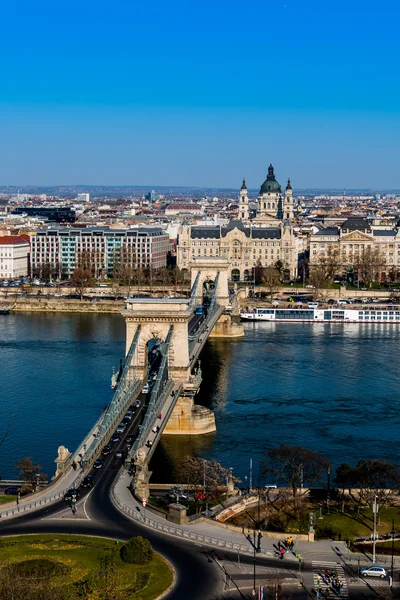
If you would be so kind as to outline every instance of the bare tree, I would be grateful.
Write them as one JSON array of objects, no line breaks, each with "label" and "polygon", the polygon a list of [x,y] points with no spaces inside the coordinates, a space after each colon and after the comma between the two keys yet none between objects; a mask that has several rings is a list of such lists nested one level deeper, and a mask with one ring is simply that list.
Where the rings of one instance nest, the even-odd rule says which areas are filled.
[{"label": "bare tree", "polygon": [[188,485],[193,492],[195,498],[196,512],[197,516],[200,512],[201,507],[210,496],[219,496],[226,492],[228,478],[230,475],[230,470],[225,468],[214,459],[210,461],[197,457],[187,456],[181,460],[177,467],[177,481],[182,484]]},{"label": "bare tree", "polygon": [[293,506],[296,514],[296,518],[299,519],[299,505],[298,501],[299,491],[302,487],[304,483],[310,487],[318,481],[322,474],[329,466],[329,461],[324,455],[305,448],[301,446],[294,446],[282,445],[273,449],[268,452],[268,462],[262,464],[262,469],[265,474],[269,473],[275,476],[278,481],[290,487],[292,492]]},{"label": "bare tree", "polygon": [[314,266],[310,272],[309,280],[311,284],[315,289],[316,295],[319,295],[322,289],[325,289],[329,281],[327,277],[325,265],[321,264],[316,264],[318,265]]},{"label": "bare tree", "polygon": [[80,294],[81,301],[86,290],[86,289],[94,284],[94,280],[92,274],[89,270],[79,267],[76,268],[71,277],[71,281],[76,287],[76,292]]},{"label": "bare tree", "polygon": [[36,489],[37,484],[41,481],[43,481],[48,478],[45,474],[41,473],[41,466],[33,464],[32,457],[26,457],[18,461],[15,466],[20,472],[21,477],[24,481],[24,485],[22,486],[21,491],[31,492]]},{"label": "bare tree", "polygon": [[363,246],[360,253],[354,258],[354,265],[358,273],[358,279],[364,281],[367,286],[370,286],[376,279],[380,269],[385,266],[386,259],[379,249],[372,249],[370,246],[366,247]]},{"label": "bare tree", "polygon": [[274,294],[279,291],[280,287],[280,272],[276,268],[272,267],[267,267],[263,269],[262,276],[262,281],[265,286],[268,290],[270,297],[271,302],[272,302]]}]

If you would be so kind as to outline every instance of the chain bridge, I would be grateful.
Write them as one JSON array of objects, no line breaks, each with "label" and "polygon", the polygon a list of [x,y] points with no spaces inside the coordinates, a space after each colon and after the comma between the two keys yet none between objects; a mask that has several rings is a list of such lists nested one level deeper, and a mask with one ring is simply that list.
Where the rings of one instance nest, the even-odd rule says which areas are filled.
[{"label": "chain bridge", "polygon": [[149,462],[162,434],[200,434],[216,430],[213,412],[208,409],[194,406],[194,398],[200,386],[202,378],[198,358],[205,343],[220,319],[224,319],[225,338],[227,322],[234,332],[232,336],[243,335],[239,326],[230,323],[230,317],[221,316],[231,304],[228,283],[228,261],[223,258],[193,258],[191,266],[191,291],[189,299],[165,298],[161,299],[141,298],[129,299],[122,313],[126,323],[126,354],[125,363],[112,401],[93,429],[81,445],[78,459],[83,467],[91,467],[129,408],[142,410],[137,436],[125,460],[126,468],[132,468],[134,475],[132,484],[135,494],[148,498]]}]

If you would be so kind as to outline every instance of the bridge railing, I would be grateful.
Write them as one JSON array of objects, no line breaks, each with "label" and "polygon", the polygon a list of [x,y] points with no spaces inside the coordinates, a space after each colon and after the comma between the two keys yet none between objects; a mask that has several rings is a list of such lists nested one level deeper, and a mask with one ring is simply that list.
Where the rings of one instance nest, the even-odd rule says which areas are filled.
[{"label": "bridge railing", "polygon": [[140,432],[130,452],[130,458],[134,458],[137,449],[145,443],[161,409],[165,402],[165,395],[171,391],[173,386],[173,381],[167,378],[163,380],[164,373],[168,368],[168,356],[170,344],[173,332],[173,325],[169,329],[166,339],[161,348],[162,357],[158,371],[158,376],[155,384],[152,390],[144,419],[140,427]]},{"label": "bridge railing", "polygon": [[189,309],[193,308],[196,302],[197,291],[200,278],[200,272],[198,272],[195,279],[194,283],[191,289],[190,294]]},{"label": "bridge railing", "polygon": [[98,430],[94,435],[90,445],[86,449],[85,445],[81,445],[82,450],[80,454],[82,466],[86,466],[92,462],[96,457],[108,438],[113,432],[121,417],[139,390],[142,383],[140,380],[136,379],[131,382],[129,380],[129,372],[133,356],[136,350],[142,326],[138,325],[126,358],[122,374],[112,400],[98,425]]}]

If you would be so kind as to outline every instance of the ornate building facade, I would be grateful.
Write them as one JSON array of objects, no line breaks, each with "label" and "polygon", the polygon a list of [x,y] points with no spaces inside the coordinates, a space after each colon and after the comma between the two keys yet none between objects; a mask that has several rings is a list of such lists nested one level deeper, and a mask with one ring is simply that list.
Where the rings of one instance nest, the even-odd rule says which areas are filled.
[{"label": "ornate building facade", "polygon": [[269,166],[267,178],[261,187],[257,202],[257,213],[254,218],[250,218],[248,190],[244,179],[239,194],[239,219],[232,221],[226,226],[183,226],[179,229],[177,252],[177,266],[181,269],[189,269],[193,257],[226,257],[231,263],[230,277],[234,280],[250,280],[253,276],[253,269],[257,266],[280,266],[285,279],[296,278],[298,258],[292,224],[294,212],[293,193],[289,180],[284,194],[275,178],[273,166]]},{"label": "ornate building facade", "polygon": [[339,227],[323,229],[310,237],[309,264],[311,270],[334,253],[337,264],[336,274],[340,275],[349,271],[366,270],[367,265],[363,265],[366,261],[373,262],[374,278],[381,281],[389,279],[397,280],[400,275],[400,230],[388,227],[384,228],[371,226],[367,219],[356,217],[350,217]]}]

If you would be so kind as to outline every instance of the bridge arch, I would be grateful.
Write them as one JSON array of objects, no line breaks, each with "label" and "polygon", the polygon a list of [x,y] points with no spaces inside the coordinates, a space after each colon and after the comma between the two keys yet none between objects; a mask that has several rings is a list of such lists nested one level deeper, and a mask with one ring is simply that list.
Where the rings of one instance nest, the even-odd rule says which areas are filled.
[{"label": "bridge arch", "polygon": [[226,258],[218,257],[193,257],[190,264],[191,274],[191,283],[192,289],[191,294],[196,300],[198,304],[202,304],[203,296],[204,284],[217,283],[216,302],[221,306],[226,306],[229,302],[228,275],[230,266]]}]

